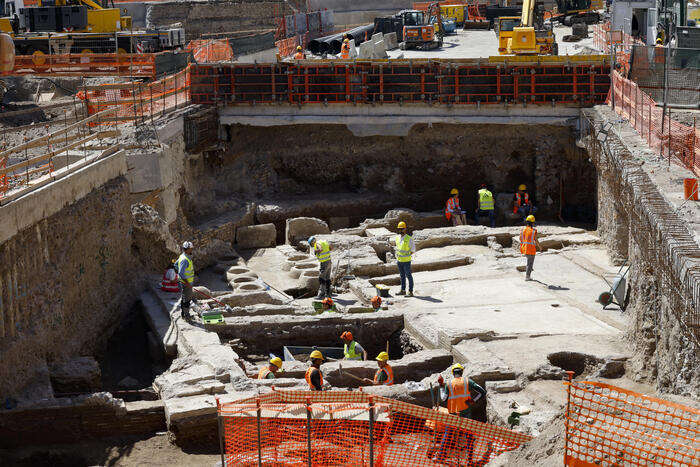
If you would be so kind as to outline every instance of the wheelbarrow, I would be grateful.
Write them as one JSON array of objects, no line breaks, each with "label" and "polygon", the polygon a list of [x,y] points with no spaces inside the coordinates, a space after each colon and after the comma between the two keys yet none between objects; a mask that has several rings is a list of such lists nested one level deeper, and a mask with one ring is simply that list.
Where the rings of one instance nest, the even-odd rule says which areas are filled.
[{"label": "wheelbarrow", "polygon": [[626,297],[627,293],[626,275],[629,273],[630,267],[627,260],[625,261],[618,270],[613,279],[612,282],[603,277],[603,280],[609,285],[609,290],[601,293],[598,298],[598,302],[603,305],[603,310],[606,310],[608,306],[614,304],[619,306],[622,311],[624,311],[627,305]]}]

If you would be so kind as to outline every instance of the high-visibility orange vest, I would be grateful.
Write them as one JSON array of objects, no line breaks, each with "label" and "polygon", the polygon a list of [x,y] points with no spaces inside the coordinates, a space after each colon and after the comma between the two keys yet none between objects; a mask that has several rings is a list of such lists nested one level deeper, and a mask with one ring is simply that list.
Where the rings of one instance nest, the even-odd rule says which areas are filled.
[{"label": "high-visibility orange vest", "polygon": [[384,385],[394,385],[394,379],[393,370],[390,365],[387,364],[384,368],[380,368],[375,374],[374,381],[375,384],[379,384],[379,378],[382,372],[385,372],[387,376],[387,380],[381,384]]},{"label": "high-visibility orange vest", "polygon": [[349,43],[343,43],[342,47],[341,48],[341,58],[346,59],[350,58],[349,57],[350,50]]},{"label": "high-visibility orange vest", "polygon": [[525,205],[529,205],[530,203],[528,194],[526,193],[521,197],[520,193],[516,193],[515,195],[516,199],[516,202],[514,206],[513,213],[517,213],[519,207],[524,204]]},{"label": "high-visibility orange vest", "polygon": [[531,227],[527,226],[522,230],[520,237],[520,250],[522,254],[529,255],[536,255],[536,235],[537,231]]},{"label": "high-visibility orange vest", "polygon": [[258,379],[261,380],[267,379],[267,377],[271,372],[268,366],[264,366],[266,367],[261,368],[258,375]]},{"label": "high-visibility orange vest", "polygon": [[461,210],[458,197],[452,198],[454,197],[449,197],[446,203],[446,207],[444,212],[447,219],[448,220],[450,220],[452,212],[456,212],[457,210]]},{"label": "high-visibility orange vest", "polygon": [[312,366],[308,369],[307,370],[305,374],[305,379],[308,384],[311,391],[314,391],[319,390],[314,387],[314,386],[311,381],[311,377],[313,370],[318,370],[320,379],[320,384],[322,388],[323,386],[323,376],[321,371]]},{"label": "high-visibility orange vest", "polygon": [[448,412],[451,414],[457,414],[466,409],[469,408],[469,403],[471,399],[466,378],[460,377],[452,379],[451,383],[449,395],[447,403],[448,407]]},{"label": "high-visibility orange vest", "polygon": [[301,52],[297,52],[294,56],[293,58],[298,60],[300,59],[304,59],[304,54]]}]

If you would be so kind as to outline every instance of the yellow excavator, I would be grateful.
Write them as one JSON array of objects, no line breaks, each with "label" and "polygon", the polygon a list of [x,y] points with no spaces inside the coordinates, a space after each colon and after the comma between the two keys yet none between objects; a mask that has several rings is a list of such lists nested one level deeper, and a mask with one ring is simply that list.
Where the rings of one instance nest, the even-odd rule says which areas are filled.
[{"label": "yellow excavator", "polygon": [[499,41],[499,54],[504,55],[558,55],[558,45],[555,39],[551,22],[546,24],[544,20],[544,8],[543,4],[534,0],[523,0],[521,18],[505,16],[498,18],[497,32]]}]

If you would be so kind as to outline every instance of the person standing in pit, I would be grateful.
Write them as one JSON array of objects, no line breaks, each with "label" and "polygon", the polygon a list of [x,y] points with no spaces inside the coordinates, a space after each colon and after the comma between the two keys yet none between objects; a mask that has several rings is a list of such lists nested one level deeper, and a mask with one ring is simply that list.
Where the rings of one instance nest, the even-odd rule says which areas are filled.
[{"label": "person standing in pit", "polygon": [[389,386],[394,384],[394,375],[392,367],[388,364],[389,356],[387,352],[383,351],[378,354],[376,358],[378,367],[379,368],[375,374],[374,381],[364,377],[364,381],[369,383],[373,385],[385,385]]},{"label": "person standing in pit", "polygon": [[310,353],[311,367],[305,372],[305,379],[311,391],[322,391],[324,382],[322,373],[320,367],[324,360],[322,353],[317,350],[315,350]]},{"label": "person standing in pit", "polygon": [[[397,226],[399,233],[395,238],[395,248],[398,268],[401,280],[401,288],[397,295],[406,295],[408,298],[413,296],[414,283],[411,270],[411,266],[412,254],[415,253],[415,245],[412,236],[407,234],[407,227],[405,222],[401,221]],[[406,292],[406,281],[408,281],[408,292]]]},{"label": "person standing in pit", "polygon": [[307,240],[312,252],[317,258],[319,262],[319,291],[316,299],[330,298],[331,294],[331,283],[330,279],[331,275],[331,259],[330,246],[326,240],[317,241],[314,235]]},{"label": "person standing in pit", "polygon": [[303,50],[301,46],[297,46],[296,51],[296,52],[293,58],[296,60],[300,60],[305,58],[304,55]]},{"label": "person standing in pit", "polygon": [[182,246],[183,251],[177,261],[177,269],[180,282],[181,294],[181,298],[180,302],[181,306],[181,315],[186,321],[190,321],[192,318],[189,311],[193,291],[192,286],[194,278],[194,272],[193,263],[190,257],[193,250],[193,244],[189,241],[185,241]]},{"label": "person standing in pit", "polygon": [[495,227],[495,209],[494,200],[492,192],[488,189],[486,184],[482,184],[478,192],[478,197],[477,201],[478,205],[475,218],[475,222],[478,226],[480,217],[488,217],[492,228]]},{"label": "person standing in pit", "polygon": [[537,251],[541,251],[542,249],[537,237],[537,231],[534,227],[535,219],[534,215],[529,215],[526,219],[527,224],[520,235],[520,252],[526,256],[526,275],[525,280],[528,281],[532,280],[531,275],[533,268],[535,256]]},{"label": "person standing in pit", "polygon": [[275,379],[278,372],[282,372],[282,368],[283,362],[279,357],[274,357],[269,360],[269,364],[260,369],[258,376],[258,379],[262,380],[265,379]]},{"label": "person standing in pit", "polygon": [[359,343],[354,340],[353,335],[350,331],[345,331],[340,336],[344,343],[344,360],[367,360],[367,353],[364,349]]},{"label": "person standing in pit", "polygon": [[514,196],[513,209],[513,213],[518,215],[525,219],[529,215],[533,214],[537,211],[536,207],[532,204],[528,194],[526,185],[520,184],[518,190]]}]

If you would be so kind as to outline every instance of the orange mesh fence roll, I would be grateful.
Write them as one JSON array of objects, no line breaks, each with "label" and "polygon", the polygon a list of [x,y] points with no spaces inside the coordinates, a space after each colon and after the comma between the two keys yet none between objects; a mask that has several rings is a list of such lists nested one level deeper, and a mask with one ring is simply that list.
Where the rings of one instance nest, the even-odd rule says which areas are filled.
[{"label": "orange mesh fence roll", "polygon": [[531,439],[529,435],[378,396],[369,396],[360,392],[351,393],[343,392],[273,391],[273,393],[219,406],[220,426],[224,464],[240,466],[267,465],[303,465],[326,466],[335,465],[368,466],[371,458],[374,466],[434,466],[436,461],[454,465],[482,466],[502,453],[516,448]]},{"label": "orange mesh fence roll", "polygon": [[189,42],[186,48],[192,52],[195,60],[198,63],[208,63],[228,61],[232,61],[235,57],[227,39],[215,39],[211,40],[197,39]]},{"label": "orange mesh fence roll", "polygon": [[79,97],[85,100],[86,106],[90,115],[109,108],[116,108],[114,116],[107,120],[94,124],[107,124],[114,121],[128,121],[153,116],[190,103],[189,85],[189,68],[177,73],[147,84],[137,82],[101,85],[89,88],[79,93]]},{"label": "orange mesh fence roll", "polygon": [[696,126],[690,126],[676,121],[668,117],[663,118],[663,111],[649,95],[642,91],[634,81],[624,78],[622,74],[614,71],[611,90],[615,98],[608,101],[612,104],[614,101],[614,109],[618,114],[627,119],[649,146],[700,175],[700,132]]},{"label": "orange mesh fence roll", "polygon": [[680,466],[700,465],[700,410],[695,409],[598,382],[568,382],[569,402],[566,419],[566,442],[565,465],[580,467],[604,465],[629,466],[645,466],[649,465]]}]

